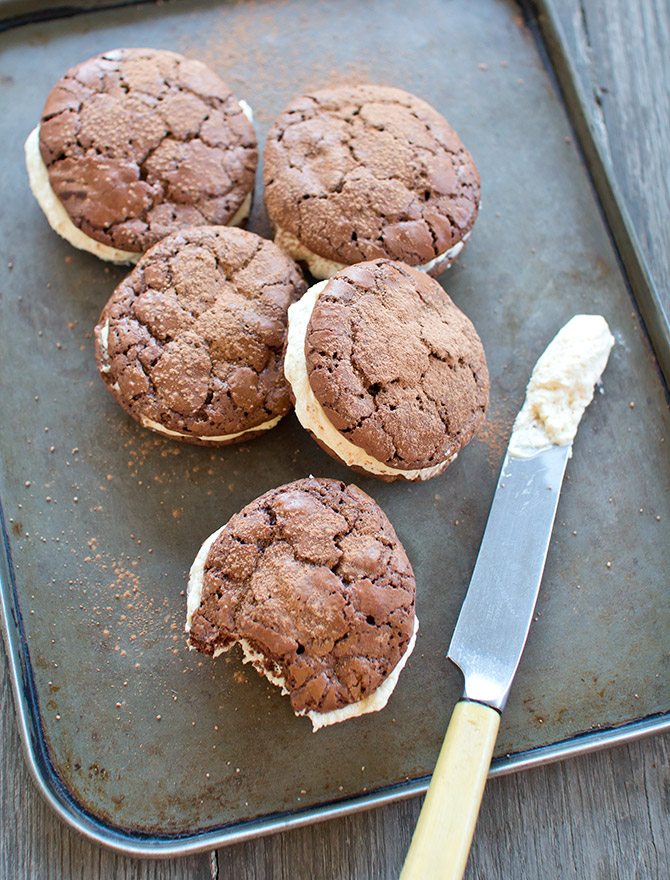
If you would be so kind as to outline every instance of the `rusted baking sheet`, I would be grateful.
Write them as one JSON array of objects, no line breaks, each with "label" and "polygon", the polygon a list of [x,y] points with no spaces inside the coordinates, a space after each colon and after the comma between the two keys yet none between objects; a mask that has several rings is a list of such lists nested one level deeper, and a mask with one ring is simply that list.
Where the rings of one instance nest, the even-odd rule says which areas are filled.
[{"label": "rusted baking sheet", "polygon": [[[2,592],[17,705],[32,767],[45,794],[67,821],[97,840],[133,853],[177,853],[235,840],[415,793],[424,789],[461,684],[444,655],[474,562],[509,432],[533,364],[560,326],[576,312],[605,314],[617,340],[599,395],[584,417],[570,461],[536,616],[502,724],[494,773],[601,744],[601,729],[615,727],[619,738],[667,724],[670,701],[668,666],[670,611],[665,592],[670,553],[666,392],[573,139],[567,116],[516,4],[502,0],[467,3],[421,0],[411,6],[393,2],[268,2],[246,4],[176,3],[112,9],[10,29],[0,34],[3,132],[0,292],[2,299],[2,499],[7,553]],[[102,386],[94,364],[92,329],[108,296],[125,272],[70,248],[51,232],[30,194],[23,164],[23,145],[55,80],[71,65],[107,49],[131,45],[173,49],[208,62],[255,110],[259,139],[292,96],[329,83],[368,81],[404,87],[443,111],[474,156],[483,181],[483,208],[463,259],[440,280],[475,324],[485,345],[492,381],[491,407],[485,428],[444,475],[422,485],[388,485],[349,473],[320,451],[291,415],[263,439],[220,450],[192,448],[149,434],[125,416]],[[201,541],[247,502],[273,486],[313,473],[354,481],[378,500],[402,538],[417,575],[420,630],[417,648],[386,710],[313,734],[308,721],[294,718],[287,700],[233,655],[213,661],[185,650],[185,575]],[[250,229],[269,235],[259,177]]]}]

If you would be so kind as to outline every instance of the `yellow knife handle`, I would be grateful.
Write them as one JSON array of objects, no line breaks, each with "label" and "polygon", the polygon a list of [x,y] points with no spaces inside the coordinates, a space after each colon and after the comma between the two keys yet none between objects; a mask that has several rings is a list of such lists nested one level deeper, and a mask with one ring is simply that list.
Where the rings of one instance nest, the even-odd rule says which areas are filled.
[{"label": "yellow knife handle", "polygon": [[457,880],[462,877],[466,865],[500,722],[500,715],[496,710],[476,702],[462,701],[456,704],[399,880]]}]

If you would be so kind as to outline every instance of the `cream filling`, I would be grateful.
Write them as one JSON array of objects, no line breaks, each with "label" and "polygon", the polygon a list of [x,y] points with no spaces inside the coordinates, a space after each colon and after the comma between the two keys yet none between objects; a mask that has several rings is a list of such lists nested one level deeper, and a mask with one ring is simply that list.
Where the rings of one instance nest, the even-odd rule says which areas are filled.
[{"label": "cream filling", "polygon": [[515,421],[508,449],[509,454],[516,457],[528,457],[552,445],[566,446],[572,443],[584,411],[593,398],[594,388],[605,368],[614,339],[604,318],[599,315],[576,315],[560,330],[536,363],[527,387],[525,402]]},{"label": "cream filling", "polygon": [[291,305],[288,312],[289,320],[284,366],[285,377],[292,387],[295,398],[295,408],[296,416],[305,429],[311,432],[349,466],[356,466],[378,476],[402,477],[408,480],[425,480],[439,474],[456,458],[456,454],[434,466],[416,469],[398,469],[381,462],[348,440],[333,426],[311,388],[308,375],[305,354],[305,341],[308,324],[317,298],[329,281],[324,280],[311,287],[298,302]]},{"label": "cream filling", "polygon": [[[204,571],[207,558],[211,547],[225,527],[224,525],[208,537],[201,546],[190,569],[187,587],[187,613],[185,631],[190,632],[193,616],[200,605],[204,583]],[[218,656],[225,649],[216,649],[214,656]]]},{"label": "cream filling", "polygon": [[252,432],[269,430],[277,425],[283,416],[280,415],[272,419],[239,432],[223,435],[201,435],[180,432],[169,429],[145,416],[141,416],[140,419],[142,426],[169,437],[176,437],[186,439],[196,439],[205,441],[218,442],[231,441]]},{"label": "cream filling", "polygon": [[[203,435],[181,432],[170,429],[144,415],[140,415],[140,423],[144,427],[169,437],[175,437],[188,440],[195,439],[217,443],[231,441],[252,432],[269,430],[277,425],[283,415],[277,416],[258,425],[250,427],[239,432],[223,435]],[[108,354],[109,318],[99,330],[96,326],[95,332],[99,341],[102,357],[107,360]],[[103,363],[100,369],[100,373],[108,373],[111,369],[108,363]],[[113,388],[120,392],[119,383],[114,383]]]},{"label": "cream filling", "polygon": [[[286,252],[295,260],[301,260],[306,262],[309,270],[313,277],[320,279],[329,279],[339,271],[350,265],[327,259],[315,253],[302,244],[298,238],[287,230],[281,227],[277,227],[274,242]],[[471,233],[469,231],[460,241],[443,253],[426,263],[414,266],[418,270],[428,272],[441,262],[447,260],[453,260],[460,253]]]},{"label": "cream filling", "polygon": [[242,111],[252,125],[254,124],[254,120],[253,111],[250,105],[243,99],[238,99],[238,103]]},{"label": "cream filling", "polygon": [[[233,216],[226,225],[234,227],[239,226],[249,215],[252,204],[252,192],[249,192],[242,203]],[[254,122],[253,111],[249,104],[242,99],[238,99],[238,103],[242,111],[253,127]]]},{"label": "cream filling", "polygon": [[[47,168],[43,161],[39,147],[39,125],[30,134],[25,143],[26,163],[31,190],[47,219],[49,224],[54,231],[76,248],[90,253],[106,261],[117,263],[137,263],[142,256],[142,252],[130,252],[112,247],[96,240],[86,234],[74,224],[63,205],[54,192],[51,186]],[[249,215],[253,194],[249,193],[227,225],[236,227]],[[253,125],[253,114],[248,104],[244,100],[239,100],[240,108]]]},{"label": "cream filling", "polygon": [[73,223],[65,208],[54,192],[50,184],[47,168],[42,159],[39,147],[39,125],[30,134],[25,143],[26,162],[31,190],[47,219],[49,224],[54,231],[76,248],[86,251],[106,261],[117,263],[136,263],[142,255],[141,253],[124,251],[110,246],[96,240],[87,235]]},{"label": "cream filling", "polygon": [[[314,732],[323,727],[338,723],[354,717],[381,710],[385,707],[397,683],[399,676],[415,646],[419,625],[418,620],[415,615],[412,636],[405,652],[393,669],[376,690],[360,701],[326,712],[302,711],[295,714],[309,717]],[[190,569],[187,590],[187,615],[185,631],[190,632],[193,617],[201,602],[204,580],[204,569],[211,547],[225,527],[223,526],[207,538],[201,547]],[[274,685],[280,688],[283,696],[289,694],[281,668],[276,664],[272,663],[272,669],[267,668],[268,659],[245,639],[240,639],[237,643],[241,646],[244,663],[251,663],[254,668]],[[227,648],[217,648],[214,653],[214,658],[230,649],[231,645]]]},{"label": "cream filling", "polygon": [[338,723],[368,713],[379,711],[385,707],[397,683],[400,674],[415,647],[419,624],[418,619],[415,615],[412,635],[405,652],[389,675],[384,680],[371,694],[361,700],[327,712],[306,711],[297,714],[307,715],[312,723],[313,733],[323,727]]},{"label": "cream filling", "polygon": [[239,226],[249,215],[252,203],[252,193],[250,191],[236,212],[226,225],[228,226],[235,227]]}]

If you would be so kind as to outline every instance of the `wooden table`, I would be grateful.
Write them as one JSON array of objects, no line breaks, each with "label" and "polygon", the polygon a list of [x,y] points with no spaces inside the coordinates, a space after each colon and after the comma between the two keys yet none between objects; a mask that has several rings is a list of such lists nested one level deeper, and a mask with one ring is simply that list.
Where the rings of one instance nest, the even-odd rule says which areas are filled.
[{"label": "wooden table", "polygon": [[[670,877],[670,734],[489,781],[465,877],[498,880],[512,878],[649,879]],[[321,880],[339,878],[382,880],[398,876],[422,802],[415,799],[334,821],[222,849],[215,853],[162,862],[121,857],[96,846],[64,827],[40,798],[25,767],[14,716],[11,693],[4,661],[0,662],[0,880],[19,878],[66,880],[82,878],[144,878],[266,880]],[[570,37],[575,63],[605,150],[609,155],[666,313],[670,314],[670,20],[668,0],[607,0],[552,0]]]}]

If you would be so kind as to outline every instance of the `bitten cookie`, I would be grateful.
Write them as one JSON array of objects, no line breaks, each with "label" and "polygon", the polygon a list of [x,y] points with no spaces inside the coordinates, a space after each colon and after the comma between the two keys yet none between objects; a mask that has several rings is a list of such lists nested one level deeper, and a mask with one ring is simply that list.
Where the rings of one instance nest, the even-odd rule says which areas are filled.
[{"label": "bitten cookie", "polygon": [[385,479],[425,480],[442,472],[474,435],[484,419],[489,393],[489,378],[483,346],[470,320],[456,306],[435,279],[402,263],[377,259],[346,268],[331,279],[314,285],[289,311],[289,327],[284,369],[295,399],[295,412],[301,423],[329,453],[351,467]]},{"label": "bitten cookie", "polygon": [[119,285],[104,308],[95,331],[96,358],[102,378],[115,399],[137,422],[163,435],[203,445],[220,445],[251,437],[274,426],[290,408],[290,399],[283,373],[283,358],[288,306],[304,292],[306,286],[297,265],[273,243],[247,231],[235,228],[198,226],[172,234],[146,253],[131,273]]},{"label": "bitten cookie", "polygon": [[400,260],[434,275],[448,267],[463,249],[476,218],[480,201],[480,177],[472,158],[446,120],[426,102],[400,89],[368,85],[325,89],[295,99],[271,126],[264,150],[265,202],[276,231],[275,241],[296,259],[305,261],[315,278],[328,278],[347,265],[379,257]]},{"label": "bitten cookie", "polygon": [[414,646],[418,626],[415,616],[415,581],[412,568],[390,522],[374,500],[358,488],[335,480],[308,478],[282,486],[257,498],[203,543],[190,571],[186,628],[190,646],[215,657],[239,642],[246,661],[288,694],[295,714],[309,716],[315,729],[384,707]]},{"label": "bitten cookie", "polygon": [[258,155],[250,108],[234,97],[226,85],[202,63],[166,50],[118,49],[93,58],[68,70],[48,95],[39,125],[26,140],[26,158],[31,188],[53,229],[76,247],[114,262],[136,262],[140,255],[165,236],[181,228],[199,225],[238,225],[249,213]]}]

